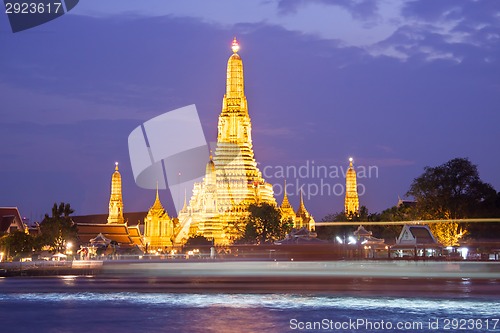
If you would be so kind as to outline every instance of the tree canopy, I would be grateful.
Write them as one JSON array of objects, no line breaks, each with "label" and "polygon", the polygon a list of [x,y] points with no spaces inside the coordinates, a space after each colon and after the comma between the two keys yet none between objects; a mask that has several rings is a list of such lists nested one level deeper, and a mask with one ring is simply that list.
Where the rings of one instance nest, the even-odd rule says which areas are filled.
[{"label": "tree canopy", "polygon": [[407,194],[415,198],[417,214],[421,219],[458,219],[463,218],[476,217],[484,211],[486,203],[492,201],[494,202],[497,194],[491,185],[483,182],[480,178],[477,170],[477,166],[473,164],[466,158],[456,158],[436,167],[426,167],[422,175],[414,179]]},{"label": "tree canopy", "polygon": [[32,252],[35,246],[35,241],[33,237],[23,231],[16,231],[5,235],[0,238],[0,247],[5,250],[8,256],[17,257],[21,256],[26,255]]},{"label": "tree canopy", "polygon": [[70,216],[74,211],[71,208],[69,203],[60,202],[60,204],[54,203],[52,210],[52,215],[45,214],[44,218],[40,225],[41,236],[43,245],[47,245],[54,251],[59,252],[63,252],[68,242],[77,242],[77,226],[72,220]]},{"label": "tree canopy", "polygon": [[276,240],[284,238],[287,233],[291,230],[292,226],[289,221],[283,221],[281,218],[281,213],[277,207],[267,203],[260,204],[253,204],[249,205],[249,215],[245,225],[244,226],[240,240],[241,241],[249,243],[260,244],[270,243]]}]

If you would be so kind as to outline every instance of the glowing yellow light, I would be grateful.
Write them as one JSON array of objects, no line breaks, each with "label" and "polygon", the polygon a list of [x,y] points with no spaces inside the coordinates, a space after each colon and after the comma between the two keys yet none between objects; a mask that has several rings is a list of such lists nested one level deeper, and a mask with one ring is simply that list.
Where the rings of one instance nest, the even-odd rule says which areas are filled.
[{"label": "glowing yellow light", "polygon": [[238,42],[235,36],[232,43],[232,47],[231,47],[233,52],[236,53],[239,51],[240,47]]},{"label": "glowing yellow light", "polygon": [[357,190],[357,186],[356,173],[353,167],[353,159],[351,156],[349,159],[350,165],[349,163],[349,168],[346,174],[346,183],[345,200],[344,205],[345,203],[345,213],[350,220],[354,216],[359,216],[359,200]]},{"label": "glowing yellow light", "polygon": [[118,170],[118,162],[115,162],[115,171],[112,175],[111,184],[111,193],[110,197],[109,208],[108,223],[124,223],[123,214],[122,186],[121,176]]}]

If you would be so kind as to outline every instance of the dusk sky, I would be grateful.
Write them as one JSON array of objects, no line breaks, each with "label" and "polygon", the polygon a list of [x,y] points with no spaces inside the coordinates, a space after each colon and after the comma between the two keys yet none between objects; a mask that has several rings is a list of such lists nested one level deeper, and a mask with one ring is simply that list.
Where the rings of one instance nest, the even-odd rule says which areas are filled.
[{"label": "dusk sky", "polygon": [[[216,141],[217,122],[225,89],[226,66],[233,37],[239,38],[245,73],[245,86],[252,122],[255,157],[267,181],[277,185],[276,198],[281,204],[284,177],[290,185],[289,197],[296,210],[298,206],[298,193],[295,184],[303,185],[306,206],[318,222],[327,214],[343,211],[343,193],[338,193],[345,182],[343,175],[351,155],[359,172],[370,167],[373,173],[361,175],[358,180],[364,190],[359,202],[373,213],[392,206],[407,192],[413,179],[421,174],[426,166],[436,166],[456,157],[466,157],[478,166],[481,179],[500,191],[500,1],[416,0],[286,0],[218,1],[196,0],[180,1],[82,0],[71,12],[51,22],[19,33],[12,33],[4,10],[0,15],[0,177],[1,181],[0,206],[17,206],[23,216],[36,220],[49,211],[54,202],[69,202],[78,215],[107,213],[114,161],[119,161],[122,180],[125,212],[147,211],[154,200],[154,191],[141,189],[134,182],[127,144],[128,136],[133,129],[155,116],[191,104],[196,104],[207,141]],[[178,194],[163,190],[160,196],[170,215],[176,215],[172,201]],[[332,172],[319,178],[312,175],[313,165],[339,171],[337,178]],[[281,168],[298,169],[302,166],[302,177],[279,174]]]}]

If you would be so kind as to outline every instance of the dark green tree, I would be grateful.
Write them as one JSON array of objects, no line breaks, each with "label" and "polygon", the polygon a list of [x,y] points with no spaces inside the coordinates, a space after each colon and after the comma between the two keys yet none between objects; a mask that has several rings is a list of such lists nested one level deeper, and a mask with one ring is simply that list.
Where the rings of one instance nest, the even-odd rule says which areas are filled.
[{"label": "dark green tree", "polygon": [[195,246],[193,247],[200,246],[205,246],[212,245],[213,243],[213,241],[208,239],[205,237],[201,235],[195,235],[197,236],[192,236],[188,238],[185,244],[185,246]]},{"label": "dark green tree", "polygon": [[[333,225],[326,226],[317,226],[316,229],[317,237],[324,240],[333,241],[337,236],[343,239],[353,232],[356,229],[352,226],[341,225],[337,226]],[[321,222],[347,222],[351,221],[344,212],[333,213],[329,214],[322,218]]]},{"label": "dark green tree", "polygon": [[410,221],[419,219],[416,209],[416,205],[408,205],[400,204],[402,205],[392,207],[384,210],[379,214],[379,221]]},{"label": "dark green tree", "polygon": [[75,244],[77,240],[77,226],[72,220],[70,216],[74,211],[71,208],[69,203],[60,202],[60,204],[54,203],[52,210],[52,215],[45,214],[44,218],[40,225],[41,239],[42,244],[50,247],[52,251],[59,252],[64,252],[68,242],[72,242]]},{"label": "dark green tree", "polygon": [[35,241],[32,236],[22,231],[15,231],[5,235],[0,238],[0,247],[9,257],[18,258],[32,253],[35,245]]},{"label": "dark green tree", "polygon": [[241,240],[248,243],[261,244],[271,243],[276,240],[283,239],[287,233],[289,233],[292,227],[289,221],[282,221],[281,217],[281,213],[278,208],[267,203],[263,203],[261,204],[253,204],[249,205],[249,214]]},{"label": "dark green tree", "polygon": [[484,210],[484,202],[495,202],[496,192],[491,185],[483,182],[480,178],[477,170],[477,166],[473,164],[466,158],[456,158],[436,167],[425,167],[424,173],[413,181],[407,194],[415,198],[416,202],[416,210],[417,214],[420,219],[458,219],[481,215],[481,206]]}]

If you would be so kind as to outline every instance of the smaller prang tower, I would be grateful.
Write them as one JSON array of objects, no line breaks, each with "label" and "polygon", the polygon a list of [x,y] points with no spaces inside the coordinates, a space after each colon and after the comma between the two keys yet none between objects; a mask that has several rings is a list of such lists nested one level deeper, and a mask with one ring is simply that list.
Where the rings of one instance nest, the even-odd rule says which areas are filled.
[{"label": "smaller prang tower", "polygon": [[355,217],[359,217],[359,200],[357,190],[357,176],[353,166],[353,159],[352,156],[349,160],[349,167],[346,174],[345,202],[345,214],[349,220]]},{"label": "smaller prang tower", "polygon": [[144,222],[144,239],[148,247],[148,252],[164,252],[173,246],[172,242],[174,234],[174,223],[161,203],[159,196],[158,185],[157,185],[155,201],[149,210]]},{"label": "smaller prang tower", "polygon": [[112,176],[111,185],[111,192],[109,204],[109,213],[107,221],[108,224],[124,224],[123,210],[122,189],[122,185],[121,176],[118,170],[118,162],[115,162],[115,171]]}]

